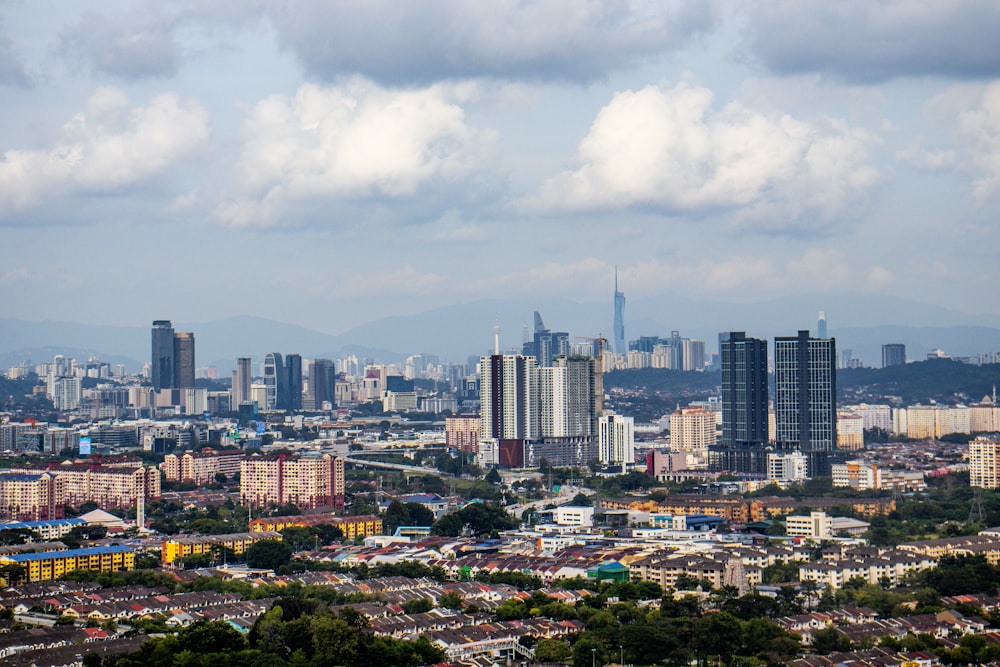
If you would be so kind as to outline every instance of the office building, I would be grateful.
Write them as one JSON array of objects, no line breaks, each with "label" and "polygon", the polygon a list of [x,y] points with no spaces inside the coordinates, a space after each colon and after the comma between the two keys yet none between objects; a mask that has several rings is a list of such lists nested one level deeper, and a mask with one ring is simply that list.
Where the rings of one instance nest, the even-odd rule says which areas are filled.
[{"label": "office building", "polygon": [[545,328],[540,314],[535,310],[534,315],[534,330],[532,340],[524,343],[522,347],[522,355],[535,357],[538,367],[547,367],[551,366],[554,358],[569,354],[569,334],[565,332],[553,332]]},{"label": "office building", "polygon": [[279,408],[279,396],[287,391],[286,385],[287,378],[281,353],[271,353],[265,354],[263,370],[263,381],[265,389],[265,400],[262,407],[267,410],[274,410]]},{"label": "office building", "polygon": [[193,332],[176,332],[174,336],[174,375],[173,388],[187,389],[195,387],[195,338]]},{"label": "office building", "polygon": [[781,484],[803,482],[807,477],[807,459],[805,455],[797,451],[771,452],[767,454],[767,479]]},{"label": "office building", "polygon": [[170,320],[159,320],[152,322],[151,381],[155,390],[173,387],[174,377],[174,332]]},{"label": "office building", "polygon": [[616,265],[615,272],[614,307],[613,336],[614,350],[615,354],[624,356],[627,352],[625,337],[624,322],[625,297],[623,293],[619,291],[618,284],[618,274]]},{"label": "office building", "polygon": [[309,383],[310,393],[314,402],[314,410],[321,410],[328,409],[323,405],[328,404],[330,409],[336,406],[335,386],[336,382],[336,370],[333,361],[326,359],[316,359],[310,366]]},{"label": "office building", "polygon": [[730,332],[721,341],[722,387],[722,438],[716,447],[710,451],[710,465],[713,470],[749,474],[764,475],[767,471],[766,447],[768,443],[768,369],[766,340],[746,337],[745,332]]},{"label": "office building", "polygon": [[525,442],[538,439],[541,432],[538,411],[538,386],[537,363],[535,358],[522,355],[503,355],[496,353],[481,358],[479,366],[480,376],[480,459],[484,465],[498,465],[510,467],[524,466]]},{"label": "office building", "polygon": [[823,339],[827,339],[827,323],[826,314],[824,310],[820,310],[818,314],[817,329],[818,338]]},{"label": "office building", "polygon": [[830,475],[830,453],[836,449],[837,440],[836,377],[836,340],[812,338],[807,330],[801,330],[796,337],[779,337],[775,339],[775,388],[776,440],[779,448],[802,451],[809,458],[809,475]]},{"label": "office building", "polygon": [[247,357],[237,358],[236,368],[233,373],[231,406],[234,411],[242,404],[252,401],[252,393],[251,389],[252,375],[252,359]]},{"label": "office building", "polygon": [[302,408],[302,389],[303,385],[302,370],[302,358],[300,354],[290,354],[285,357],[286,393],[284,396],[279,392],[278,399],[278,407],[286,410],[290,412],[300,411]]},{"label": "office building", "polygon": [[882,345],[882,368],[906,364],[906,355],[905,344],[896,343]]}]

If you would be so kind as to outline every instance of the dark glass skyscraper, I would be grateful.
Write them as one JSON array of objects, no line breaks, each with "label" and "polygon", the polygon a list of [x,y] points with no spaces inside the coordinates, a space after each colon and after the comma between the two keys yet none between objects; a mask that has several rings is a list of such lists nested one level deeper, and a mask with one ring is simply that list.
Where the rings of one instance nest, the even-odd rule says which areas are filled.
[{"label": "dark glass skyscraper", "polygon": [[882,347],[882,368],[898,365],[906,365],[906,355],[905,344],[897,343],[885,344]]},{"label": "dark glass skyscraper", "polygon": [[523,343],[522,350],[522,355],[534,357],[539,367],[549,367],[553,365],[553,358],[569,354],[569,334],[565,332],[553,332],[545,328],[540,314],[535,310],[534,317],[534,325],[533,340]]},{"label": "dark glass skyscraper", "polygon": [[836,376],[836,338],[823,339],[810,337],[809,332],[802,330],[794,337],[779,337],[775,339],[776,437],[778,446],[784,449],[798,449],[808,456],[809,476],[830,475],[830,454],[836,449],[837,435],[836,404],[837,391]]},{"label": "dark glass skyscraper", "polygon": [[279,408],[280,397],[287,392],[287,378],[281,353],[267,353],[264,358],[263,375],[265,390],[265,409],[271,410]]},{"label": "dark glass skyscraper", "polygon": [[285,372],[287,379],[287,395],[283,397],[279,394],[279,407],[291,411],[297,411],[302,409],[302,358],[300,354],[290,354],[285,357]]},{"label": "dark glass skyscraper", "polygon": [[157,320],[152,323],[151,381],[155,390],[174,387],[174,331],[170,320]]},{"label": "dark glass skyscraper", "polygon": [[721,338],[720,346],[722,375],[722,406],[723,431],[720,444],[709,453],[713,469],[744,473],[759,474],[766,473],[768,433],[768,387],[767,340],[747,338],[744,332],[730,332]]},{"label": "dark glass skyscraper", "polygon": [[321,410],[324,402],[329,402],[332,406],[336,406],[335,389],[336,372],[334,363],[328,359],[316,359],[310,366],[309,386],[313,397],[316,410]]},{"label": "dark glass skyscraper", "polygon": [[192,332],[176,332],[173,337],[174,350],[173,355],[173,387],[185,389],[195,387],[195,338]]}]

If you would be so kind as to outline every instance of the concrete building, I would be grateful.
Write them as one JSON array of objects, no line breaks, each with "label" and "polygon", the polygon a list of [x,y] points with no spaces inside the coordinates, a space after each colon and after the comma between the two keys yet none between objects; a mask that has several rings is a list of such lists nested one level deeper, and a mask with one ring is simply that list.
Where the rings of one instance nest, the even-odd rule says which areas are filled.
[{"label": "concrete building", "polygon": [[790,452],[768,452],[767,457],[767,479],[780,483],[794,483],[801,482],[807,479],[807,457],[801,452],[794,451]]},{"label": "concrete building", "polygon": [[969,444],[969,460],[970,486],[991,489],[1000,487],[1000,434],[989,434],[976,437]]},{"label": "concrete building", "polygon": [[707,460],[709,449],[716,445],[716,414],[705,408],[680,408],[670,415],[670,445],[672,450],[690,452]]},{"label": "concrete building", "polygon": [[766,473],[766,446],[768,442],[768,377],[767,344],[765,340],[746,337],[745,332],[728,332],[721,339],[722,391],[722,437],[715,448],[710,450],[710,465],[713,470],[757,474]]},{"label": "concrete building", "polygon": [[850,450],[854,451],[864,449],[864,418],[860,415],[855,414],[847,411],[839,411],[837,418],[837,445],[838,449]]},{"label": "concrete building", "polygon": [[837,443],[837,368],[836,339],[811,338],[808,331],[802,330],[794,337],[775,337],[776,435],[777,446],[782,449],[799,449],[809,458],[809,476],[830,474],[830,453],[835,450]]},{"label": "concrete building", "polygon": [[242,460],[240,469],[241,503],[255,507],[278,506],[292,504],[303,510],[321,507],[343,508],[344,498],[344,461],[341,457],[293,455],[283,453],[272,455],[253,455]]},{"label": "concrete building", "polygon": [[226,549],[237,555],[244,553],[250,546],[258,542],[267,540],[282,541],[280,532],[268,531],[259,532],[239,533],[205,536],[181,536],[169,538],[162,543],[161,554],[161,561],[164,566],[169,566],[178,560],[194,555],[211,554],[222,549]]},{"label": "concrete building", "polygon": [[786,534],[794,537],[803,537],[816,540],[826,539],[833,536],[832,518],[824,512],[817,512],[813,511],[808,516],[798,515],[790,515],[786,517]]},{"label": "concrete building", "polygon": [[479,415],[466,414],[462,415],[451,415],[445,418],[445,435],[446,445],[449,449],[458,450],[468,454],[473,454],[477,452],[480,439],[480,431],[481,425]]},{"label": "concrete building", "polygon": [[634,419],[611,413],[603,415],[598,422],[598,459],[601,464],[630,464],[635,462],[634,425]]},{"label": "concrete building", "polygon": [[242,450],[209,450],[201,452],[187,452],[179,454],[167,454],[162,465],[165,481],[179,481],[190,482],[200,485],[215,483],[217,474],[223,474],[229,480],[235,479],[236,475],[240,473],[240,467],[245,455]]},{"label": "concrete building", "polygon": [[525,441],[538,439],[541,433],[538,411],[538,388],[537,363],[534,358],[521,355],[502,355],[498,353],[481,358],[479,367],[480,381],[480,459],[484,465],[498,465],[508,467],[520,467],[525,464]]},{"label": "concrete building", "polygon": [[49,581],[57,579],[69,572],[82,569],[91,571],[110,572],[134,570],[134,551],[129,547],[121,545],[106,546],[47,552],[0,555],[0,565],[18,565],[25,568],[27,582]]},{"label": "concrete building", "polygon": [[21,521],[37,521],[63,518],[66,500],[65,487],[65,480],[46,472],[36,473],[19,473],[13,472],[0,474],[0,518]]}]

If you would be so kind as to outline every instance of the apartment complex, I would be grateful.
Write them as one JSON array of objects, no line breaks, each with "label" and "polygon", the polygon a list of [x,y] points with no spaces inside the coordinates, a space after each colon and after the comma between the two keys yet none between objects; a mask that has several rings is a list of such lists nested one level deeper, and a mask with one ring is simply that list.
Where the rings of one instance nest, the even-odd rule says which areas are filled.
[{"label": "apartment complex", "polygon": [[162,543],[161,560],[164,566],[169,565],[180,559],[193,555],[210,554],[221,549],[225,549],[237,555],[244,553],[249,547],[257,542],[268,540],[282,541],[281,533],[270,531],[258,532],[240,533],[206,536],[180,536],[167,539]]},{"label": "apartment complex", "polygon": [[201,452],[188,452],[180,455],[174,454],[166,455],[162,466],[165,480],[192,482],[199,485],[214,483],[217,475],[221,473],[228,479],[233,479],[240,471],[241,462],[246,457],[243,451],[234,449],[221,451],[209,450]]},{"label": "apartment complex", "polygon": [[65,503],[65,480],[49,473],[15,473],[0,474],[0,518],[21,521],[38,521],[63,518]]},{"label": "apartment complex", "polygon": [[969,444],[969,459],[970,485],[974,487],[987,488],[991,489],[1000,487],[1000,468],[998,468],[998,460],[1000,460],[1000,435],[996,434],[977,436]]},{"label": "apartment complex", "polygon": [[690,452],[706,459],[708,455],[708,450],[716,445],[716,417],[714,412],[703,408],[680,408],[670,415],[670,445],[672,450]]},{"label": "apartment complex", "polygon": [[343,508],[344,498],[344,458],[330,456],[292,455],[283,453],[271,455],[253,455],[241,461],[240,470],[241,502],[256,507],[292,504],[304,510],[320,507]]},{"label": "apartment complex", "polygon": [[57,551],[0,555],[0,565],[18,565],[24,568],[27,581],[32,582],[55,580],[69,572],[82,569],[91,571],[112,572],[134,569],[134,551],[129,547],[118,545],[106,546]]},{"label": "apartment complex", "polygon": [[372,515],[354,516],[336,516],[332,514],[309,514],[302,515],[275,517],[269,517],[254,519],[250,522],[249,528],[252,533],[271,531],[278,532],[289,527],[308,527],[322,525],[330,525],[340,528],[345,539],[351,539],[382,534],[383,529],[381,517]]},{"label": "apartment complex", "polygon": [[449,415],[445,419],[445,432],[446,446],[451,449],[473,454],[477,453],[480,436],[480,419],[478,414]]},{"label": "apartment complex", "polygon": [[58,493],[58,486],[62,486],[62,499],[56,498],[56,502],[76,507],[92,501],[102,508],[126,508],[135,506],[140,496],[149,501],[159,499],[161,492],[160,471],[155,467],[145,467],[142,462],[124,461],[111,461],[107,464],[95,463],[53,463],[21,466],[12,468],[12,472],[29,475],[48,474],[60,480],[53,489]]}]

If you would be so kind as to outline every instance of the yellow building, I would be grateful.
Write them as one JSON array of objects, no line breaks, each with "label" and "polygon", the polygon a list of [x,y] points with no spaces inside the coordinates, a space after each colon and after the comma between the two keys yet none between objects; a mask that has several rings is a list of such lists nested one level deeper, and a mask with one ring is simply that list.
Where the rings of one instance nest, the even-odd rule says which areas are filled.
[{"label": "yellow building", "polygon": [[369,515],[363,516],[348,516],[342,517],[329,514],[312,514],[306,515],[275,517],[255,519],[250,522],[250,531],[255,533],[265,531],[280,531],[288,527],[308,527],[320,525],[330,525],[338,527],[342,530],[345,539],[351,539],[382,534],[383,529],[381,517]]},{"label": "yellow building", "polygon": [[708,449],[716,444],[716,416],[714,412],[701,408],[681,408],[670,415],[670,444],[672,450],[690,452],[703,456],[707,456]]},{"label": "yellow building", "polygon": [[25,568],[27,581],[32,582],[44,581],[56,579],[69,572],[81,569],[106,572],[115,572],[125,570],[133,570],[135,561],[134,552],[130,547],[114,545],[108,546],[56,551],[40,553],[12,554],[0,556],[0,565],[19,565]]},{"label": "yellow building", "polygon": [[241,533],[207,536],[181,536],[168,539],[164,541],[162,547],[161,560],[164,565],[170,565],[176,560],[184,558],[191,555],[210,554],[216,549],[225,548],[238,555],[243,553],[254,543],[267,540],[282,540],[280,533],[273,531]]}]

